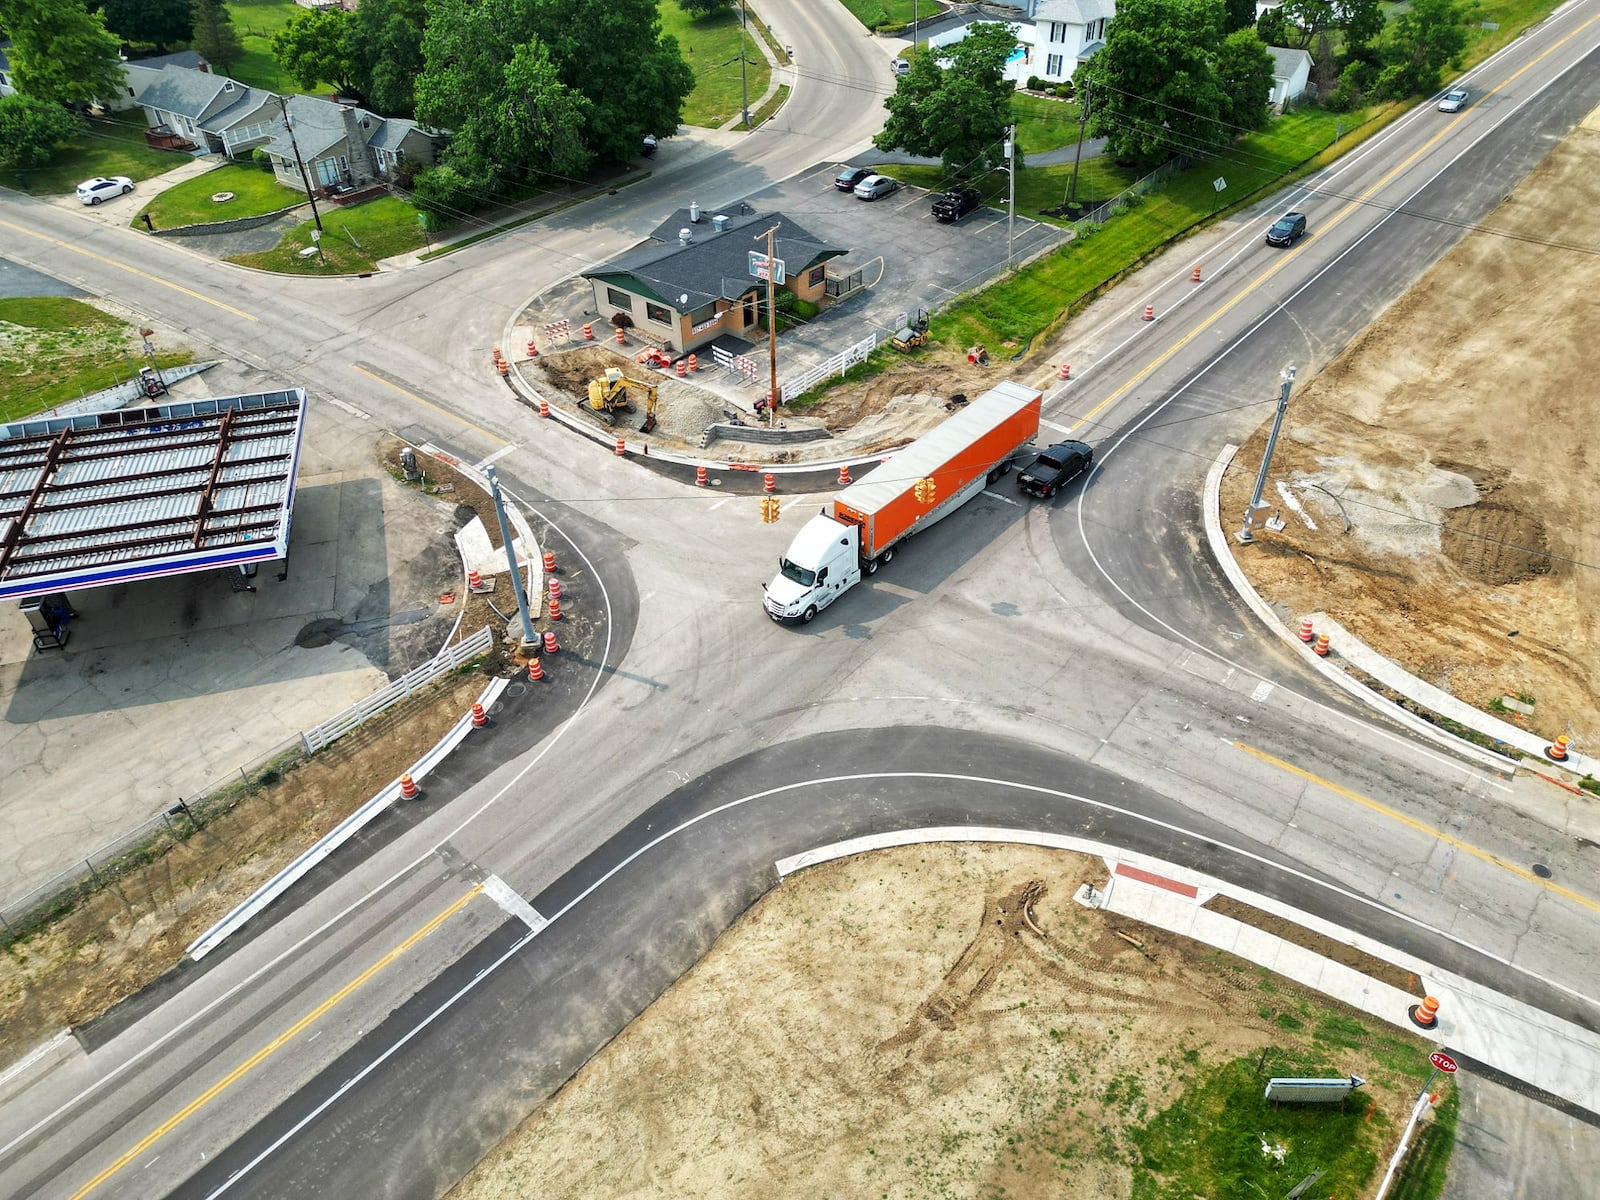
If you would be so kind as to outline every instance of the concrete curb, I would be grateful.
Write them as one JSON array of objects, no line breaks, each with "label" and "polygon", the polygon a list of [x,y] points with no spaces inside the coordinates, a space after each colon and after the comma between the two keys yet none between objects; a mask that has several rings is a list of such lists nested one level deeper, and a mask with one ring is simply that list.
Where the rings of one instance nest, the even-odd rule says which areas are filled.
[{"label": "concrete curb", "polygon": [[[365,826],[401,798],[400,778],[389,784],[188,946],[185,953],[197,962],[236,933]],[[436,769],[473,729],[470,710],[439,742],[405,772],[418,782]],[[509,683],[505,679],[494,679],[482,692],[478,702],[488,711]]]},{"label": "concrete curb", "polygon": [[[1600,1035],[1437,967],[1412,955],[1342,928],[1318,916],[1184,867],[1086,838],[1019,829],[957,826],[902,830],[825,845],[776,861],[780,881],[800,869],[879,849],[937,842],[991,843],[1035,846],[1103,857],[1111,880],[1095,897],[1091,905],[1214,946],[1422,1038],[1427,1038],[1590,1111],[1600,1111]],[[1409,1019],[1408,1010],[1417,997],[1268,932],[1202,907],[1206,900],[1219,893],[1351,947],[1417,976],[1441,1002],[1439,1026],[1429,1034],[1419,1030]]]},{"label": "concrete curb", "polygon": [[1234,557],[1220,523],[1220,479],[1239,448],[1230,443],[1223,448],[1207,473],[1202,500],[1202,513],[1207,541],[1212,553],[1231,585],[1261,622],[1308,665],[1363,704],[1449,752],[1502,772],[1514,773],[1518,764],[1514,759],[1477,746],[1444,731],[1419,716],[1390,703],[1309,648],[1278,617],[1249,582]]}]

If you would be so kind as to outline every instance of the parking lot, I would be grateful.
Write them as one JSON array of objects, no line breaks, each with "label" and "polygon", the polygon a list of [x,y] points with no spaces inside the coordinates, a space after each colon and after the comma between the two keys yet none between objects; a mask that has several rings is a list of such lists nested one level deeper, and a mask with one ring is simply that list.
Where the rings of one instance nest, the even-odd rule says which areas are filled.
[{"label": "parking lot", "polygon": [[[829,309],[809,325],[783,334],[785,374],[805,369],[865,337],[871,329],[890,335],[918,308],[932,310],[1004,273],[1007,261],[1008,222],[1005,210],[989,204],[950,224],[938,223],[930,213],[934,193],[907,185],[877,201],[865,201],[834,187],[833,179],[842,164],[825,163],[748,198],[759,212],[782,211],[824,242],[849,249],[848,256],[829,262],[830,275],[841,275],[859,267],[864,272],[865,292]],[[1012,262],[1020,262],[1067,240],[1067,231],[1019,216],[1010,232]],[[874,169],[893,177],[892,165]]]}]

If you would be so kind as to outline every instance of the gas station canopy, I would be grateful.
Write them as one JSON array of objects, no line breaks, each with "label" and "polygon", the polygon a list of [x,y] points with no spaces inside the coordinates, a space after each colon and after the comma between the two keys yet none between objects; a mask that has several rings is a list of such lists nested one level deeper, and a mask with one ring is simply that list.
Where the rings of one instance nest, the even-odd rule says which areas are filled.
[{"label": "gas station canopy", "polygon": [[15,599],[278,559],[287,555],[297,467],[307,405],[303,388],[0,425],[0,599]]}]

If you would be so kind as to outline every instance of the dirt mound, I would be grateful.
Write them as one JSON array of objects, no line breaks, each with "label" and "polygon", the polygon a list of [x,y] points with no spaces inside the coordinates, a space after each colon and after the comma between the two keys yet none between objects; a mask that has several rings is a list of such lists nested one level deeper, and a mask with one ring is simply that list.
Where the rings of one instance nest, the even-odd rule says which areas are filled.
[{"label": "dirt mound", "polygon": [[[1600,128],[1580,128],[1541,163],[1505,202],[1292,399],[1266,499],[1282,504],[1288,528],[1237,554],[1252,582],[1288,616],[1324,609],[1371,646],[1468,702],[1485,708],[1505,695],[1533,696],[1538,706],[1527,727],[1600,746],[1600,527],[1590,514],[1600,452],[1584,434],[1600,417],[1590,345],[1600,314],[1600,258],[1570,248],[1600,243]],[[1224,519],[1243,511],[1265,442],[1265,427],[1241,451],[1223,484]]]}]

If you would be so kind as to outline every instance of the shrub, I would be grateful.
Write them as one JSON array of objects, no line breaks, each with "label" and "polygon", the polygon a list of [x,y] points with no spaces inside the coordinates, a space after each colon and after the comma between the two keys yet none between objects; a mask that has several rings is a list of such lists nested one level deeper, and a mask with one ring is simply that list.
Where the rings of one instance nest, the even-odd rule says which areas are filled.
[{"label": "shrub", "polygon": [[1043,82],[1039,76],[1035,75],[1031,75],[1027,78],[1026,85],[1026,89],[1033,91],[1041,91],[1044,87]]},{"label": "shrub", "polygon": [[268,173],[273,173],[272,157],[263,147],[256,147],[251,154],[251,160],[257,168]]},{"label": "shrub", "polygon": [[820,311],[820,304],[799,297],[795,297],[792,309],[795,316],[801,318],[809,320],[817,316]]},{"label": "shrub", "polygon": [[620,310],[613,313],[609,321],[612,326],[619,328],[628,328],[633,327],[634,322],[630,314]]},{"label": "shrub", "polygon": [[1074,96],[1075,92],[1073,83],[1069,80],[1058,85],[1053,89],[1053,93],[1056,97],[1069,100]]}]

